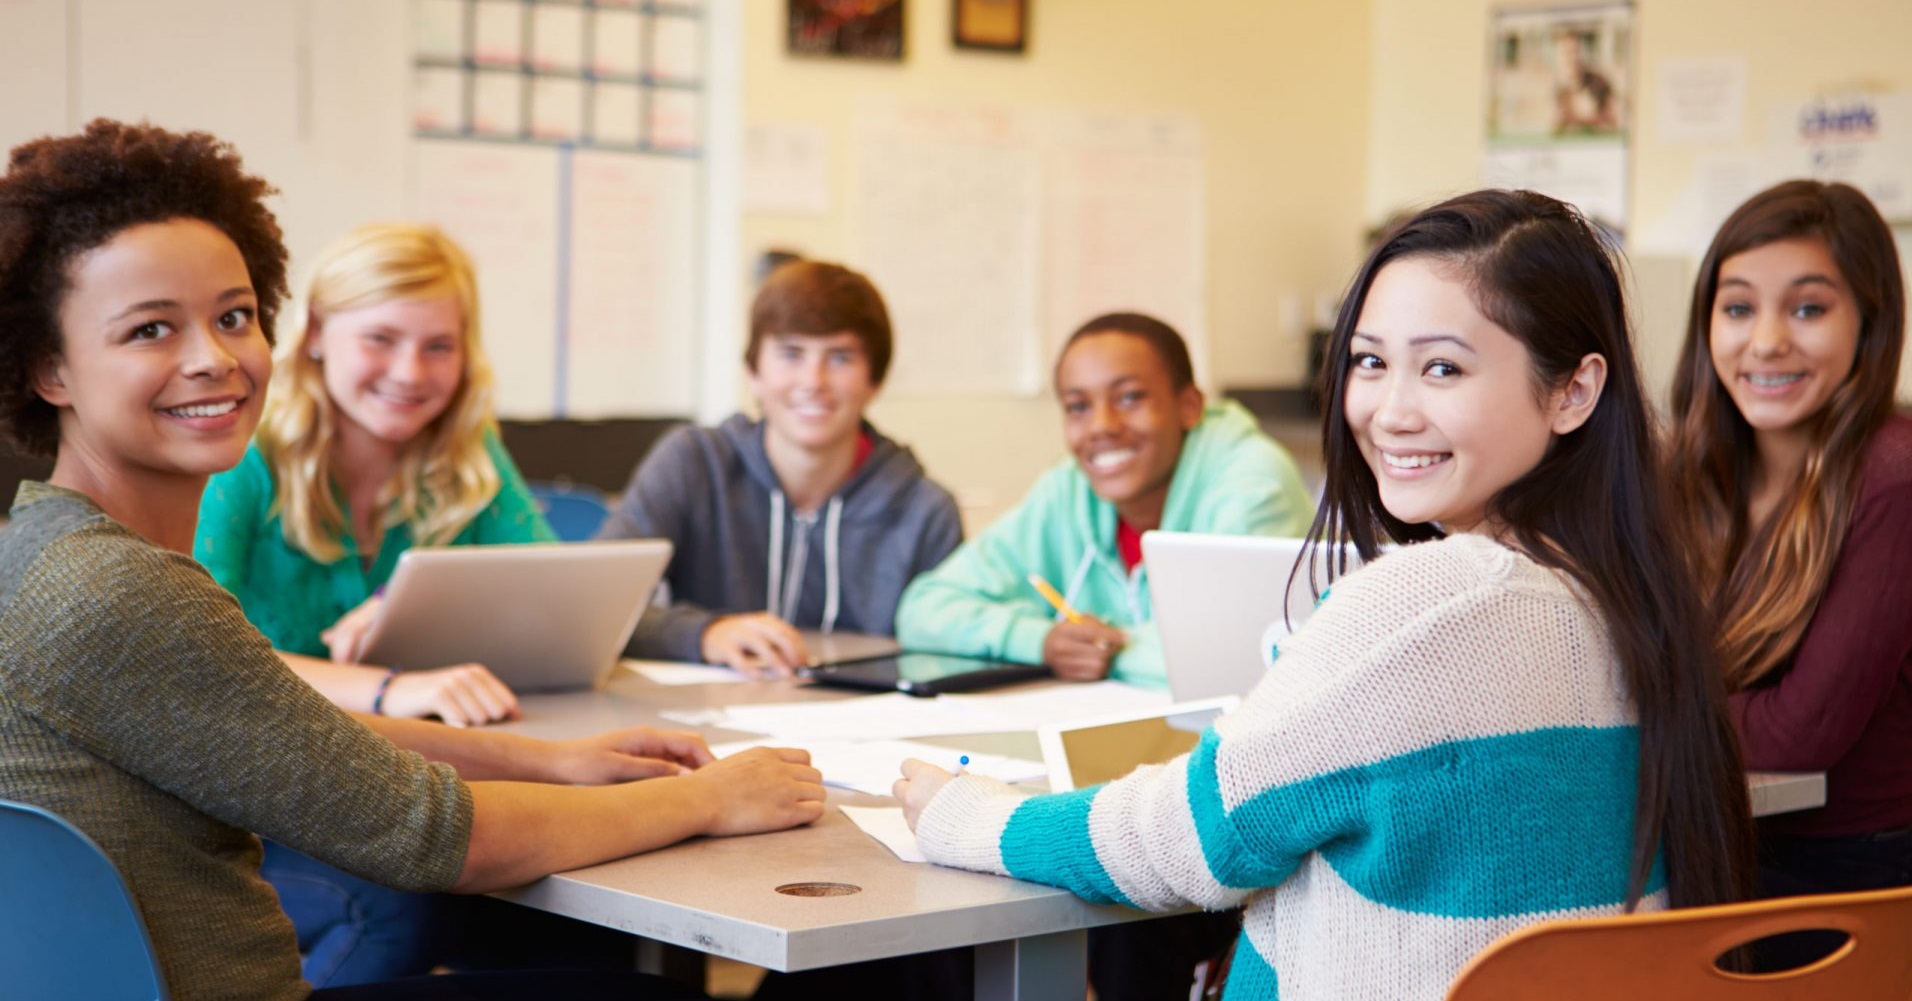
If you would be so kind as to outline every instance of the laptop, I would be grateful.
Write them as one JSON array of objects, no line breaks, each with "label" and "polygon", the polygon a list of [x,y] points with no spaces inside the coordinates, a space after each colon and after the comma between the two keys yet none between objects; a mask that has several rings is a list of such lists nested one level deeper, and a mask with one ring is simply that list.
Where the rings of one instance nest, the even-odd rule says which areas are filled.
[{"label": "laptop", "polygon": [[1041,726],[1037,731],[1051,792],[1064,792],[1120,778],[1143,765],[1164,763],[1193,749],[1205,729],[1221,714],[1236,709],[1240,699],[1230,695],[1149,709]]},{"label": "laptop", "polygon": [[596,688],[606,682],[671,558],[672,545],[663,539],[634,541],[450,547],[408,550],[400,558],[361,654],[362,661],[401,669],[427,669],[468,662],[481,663],[516,692]]},{"label": "laptop", "polygon": [[[1298,628],[1314,610],[1315,598],[1306,567],[1289,582],[1306,544],[1304,540],[1152,531],[1143,535],[1144,558],[1149,577],[1153,617],[1159,630],[1171,694],[1178,702],[1247,693],[1265,673],[1264,642],[1286,635],[1290,628]],[[1316,576],[1325,587],[1326,548],[1315,557],[1322,570]],[[1349,571],[1358,565],[1358,556],[1349,551]]]},{"label": "laptop", "polygon": [[935,653],[901,652],[890,656],[840,663],[822,663],[799,669],[798,674],[819,685],[878,691],[900,691],[913,696],[927,697],[953,692],[970,691],[1052,676],[1046,666]]}]

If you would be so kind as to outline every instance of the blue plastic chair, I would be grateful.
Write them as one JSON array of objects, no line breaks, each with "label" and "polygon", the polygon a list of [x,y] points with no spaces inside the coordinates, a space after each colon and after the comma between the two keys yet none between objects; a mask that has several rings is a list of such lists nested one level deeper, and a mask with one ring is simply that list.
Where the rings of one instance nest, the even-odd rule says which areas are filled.
[{"label": "blue plastic chair", "polygon": [[569,542],[591,540],[608,516],[609,510],[602,494],[594,489],[554,482],[535,482],[528,485],[552,528],[561,540]]},{"label": "blue plastic chair", "polygon": [[38,807],[0,800],[0,993],[10,999],[98,999],[104,1001],[163,1001],[168,997],[152,946],[130,892],[113,863],[91,839],[57,815]]}]

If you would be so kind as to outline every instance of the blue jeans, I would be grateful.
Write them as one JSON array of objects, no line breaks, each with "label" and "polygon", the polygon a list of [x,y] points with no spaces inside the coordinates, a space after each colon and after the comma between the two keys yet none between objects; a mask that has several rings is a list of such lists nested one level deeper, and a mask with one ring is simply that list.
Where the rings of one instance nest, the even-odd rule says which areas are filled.
[{"label": "blue jeans", "polygon": [[260,873],[277,889],[281,904],[296,929],[304,978],[318,988],[382,983],[422,975],[441,965],[460,970],[558,970],[631,971],[635,964],[635,939],[624,933],[484,897],[400,892],[354,876],[268,840]]},{"label": "blue jeans", "polygon": [[459,921],[458,900],[447,895],[407,893],[366,881],[268,840],[260,873],[277,890],[281,904],[296,929],[304,978],[318,988],[384,982],[428,973],[448,955]]}]

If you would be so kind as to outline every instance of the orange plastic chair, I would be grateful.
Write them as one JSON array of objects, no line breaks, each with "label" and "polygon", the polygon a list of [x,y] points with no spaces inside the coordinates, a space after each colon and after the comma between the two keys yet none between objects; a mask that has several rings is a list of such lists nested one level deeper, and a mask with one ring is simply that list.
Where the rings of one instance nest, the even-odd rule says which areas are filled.
[{"label": "orange plastic chair", "polygon": [[[1857,893],[1800,897],[1602,918],[1548,922],[1509,933],[1478,955],[1464,968],[1449,990],[1447,1001],[1633,1001],[1905,1001],[1912,998],[1912,888]],[[1780,933],[1834,928],[1851,936],[1837,951],[1807,966],[1775,973],[1745,974],[1719,969],[1717,958],[1738,947]]]}]

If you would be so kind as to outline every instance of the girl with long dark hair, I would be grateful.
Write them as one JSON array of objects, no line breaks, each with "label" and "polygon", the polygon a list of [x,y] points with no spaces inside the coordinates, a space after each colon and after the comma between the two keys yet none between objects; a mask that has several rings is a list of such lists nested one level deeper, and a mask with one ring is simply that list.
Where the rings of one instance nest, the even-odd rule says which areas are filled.
[{"label": "girl with long dark hair", "polygon": [[1281,644],[1269,675],[1184,758],[1079,792],[1028,798],[989,780],[909,762],[896,791],[932,860],[1062,885],[1088,897],[1149,908],[1246,906],[1227,996],[1326,995],[1347,998],[1439,998],[1467,959],[1508,930],[1549,918],[1735,899],[1750,845],[1747,796],[1700,610],[1664,511],[1651,428],[1631,346],[1617,265],[1597,234],[1572,208],[1531,192],[1481,191],[1429,208],[1392,233],[1359,270],[1339,317],[1325,373],[1327,494],[1310,536],[1317,547],[1346,538],[1368,563],[1336,580],[1312,619]]},{"label": "girl with long dark hair", "polygon": [[1719,619],[1718,648],[1734,718],[1751,768],[1828,772],[1825,807],[1767,819],[1761,823],[1761,891],[1768,896],[1912,885],[1912,554],[1912,420],[1893,414],[1907,304],[1892,232],[1864,195],[1847,185],[1791,180],[1753,196],[1724,222],[1701,265],[1673,394],[1678,423],[1670,458],[1685,538],[1699,580]]}]

